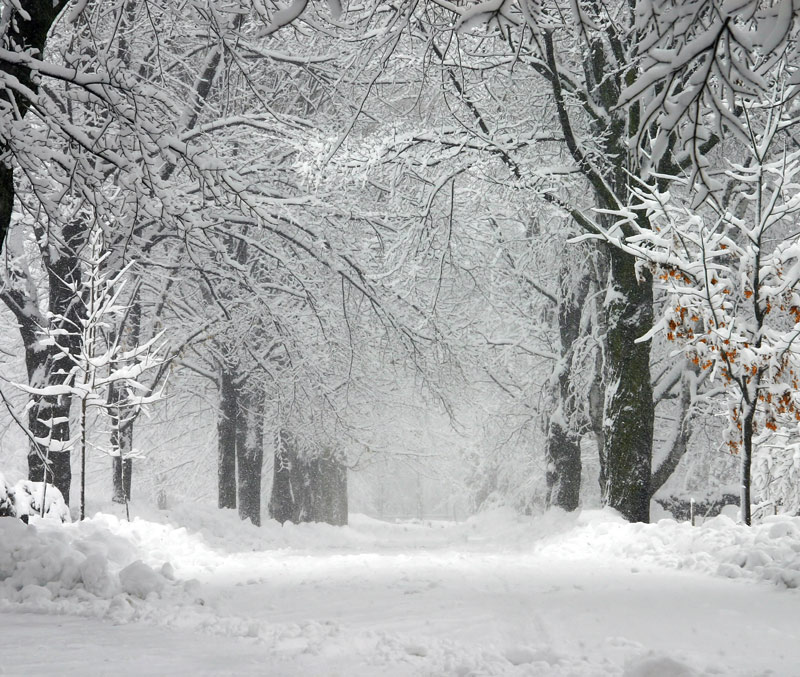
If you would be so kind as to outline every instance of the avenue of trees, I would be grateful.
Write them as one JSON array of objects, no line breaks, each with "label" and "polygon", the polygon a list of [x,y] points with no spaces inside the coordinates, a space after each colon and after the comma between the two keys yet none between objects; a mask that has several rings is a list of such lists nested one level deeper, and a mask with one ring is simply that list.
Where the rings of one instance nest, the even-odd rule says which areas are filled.
[{"label": "avenue of trees", "polygon": [[[130,499],[138,421],[163,398],[207,382],[215,394],[218,504],[259,525],[262,513],[262,468],[271,461],[274,475],[267,513],[278,520],[347,522],[347,470],[387,448],[385,411],[411,411],[421,403],[481,439],[460,461],[476,503],[499,496],[525,509],[580,506],[588,447],[596,459],[601,501],[632,521],[649,521],[651,499],[693,455],[735,454],[740,464],[742,518],[749,525],[753,502],[796,511],[800,367],[795,346],[800,326],[798,86],[797,21],[792,2],[689,0],[421,2],[339,4],[134,0],[63,2],[17,0],[2,4],[0,60],[0,237],[5,261],[0,298],[15,321],[24,353],[26,408],[12,413],[28,435],[29,480],[52,482],[70,502],[73,462],[85,445],[87,401],[106,417],[114,501]],[[698,450],[699,428],[726,430],[721,448]],[[114,312],[92,314],[99,295]]]}]

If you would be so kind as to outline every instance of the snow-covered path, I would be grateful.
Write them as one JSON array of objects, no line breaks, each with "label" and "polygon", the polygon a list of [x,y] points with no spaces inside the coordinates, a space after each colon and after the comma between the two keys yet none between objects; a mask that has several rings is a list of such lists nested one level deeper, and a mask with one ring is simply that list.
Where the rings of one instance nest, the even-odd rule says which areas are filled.
[{"label": "snow-covered path", "polygon": [[[58,675],[84,675],[89,663],[95,675],[314,675],[318,676],[489,675],[672,677],[707,675],[792,677],[800,672],[800,592],[753,580],[734,580],[709,574],[710,563],[719,568],[719,551],[731,548],[726,530],[706,534],[703,549],[678,537],[696,539],[702,530],[687,532],[679,525],[644,530],[616,523],[509,525],[497,519],[469,525],[387,525],[359,517],[344,531],[320,526],[230,530],[226,525],[203,523],[199,532],[140,521],[130,525],[108,521],[81,527],[86,542],[104,542],[109,559],[131,560],[127,547],[154,566],[170,561],[179,582],[127,607],[118,594],[105,604],[59,609],[104,616],[105,621],[18,613],[32,606],[8,604],[0,617],[0,675],[27,675],[58,666]],[[140,622],[114,626],[120,620]]]}]

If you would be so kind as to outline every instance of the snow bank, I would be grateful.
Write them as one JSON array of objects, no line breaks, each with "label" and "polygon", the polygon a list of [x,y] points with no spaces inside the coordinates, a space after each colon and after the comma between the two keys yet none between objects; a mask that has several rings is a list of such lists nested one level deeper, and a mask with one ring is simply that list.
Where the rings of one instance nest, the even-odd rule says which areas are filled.
[{"label": "snow bank", "polygon": [[800,588],[800,517],[778,516],[765,518],[762,523],[749,527],[737,524],[729,516],[723,515],[710,519],[700,526],[692,527],[690,523],[664,519],[652,524],[628,524],[612,510],[585,511],[574,518],[574,526],[566,531],[552,533],[537,544],[541,551],[578,558],[589,557],[591,553],[605,557],[628,560],[642,566],[653,565],[674,569],[689,569],[723,577],[764,580],[789,588]]},{"label": "snow bank", "polygon": [[15,518],[7,517],[0,520],[0,609],[10,605],[28,611],[105,616],[114,605],[132,607],[128,618],[135,616],[131,597],[142,599],[158,596],[170,582],[163,573],[136,559],[138,553],[133,543],[98,523],[88,522],[59,526],[37,517],[31,517],[31,525]]}]

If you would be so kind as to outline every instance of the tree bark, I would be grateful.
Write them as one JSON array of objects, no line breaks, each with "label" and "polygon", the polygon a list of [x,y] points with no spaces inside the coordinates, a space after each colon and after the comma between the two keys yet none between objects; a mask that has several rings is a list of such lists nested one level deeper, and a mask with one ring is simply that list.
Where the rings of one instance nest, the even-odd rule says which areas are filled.
[{"label": "tree bark", "polygon": [[237,508],[236,449],[237,397],[235,380],[236,372],[224,366],[219,373],[219,395],[220,399],[217,428],[218,440],[218,507],[226,509]]},{"label": "tree bark", "polygon": [[113,456],[113,491],[112,502],[123,504],[130,501],[131,497],[132,473],[132,459],[126,458],[123,463],[122,459],[118,456]]},{"label": "tree bark", "polygon": [[[45,481],[54,485],[61,493],[67,505],[69,506],[72,475],[70,450],[57,449],[69,442],[70,436],[69,418],[71,407],[71,398],[66,396],[52,396],[32,395],[28,411],[28,424],[29,432],[36,441],[30,440],[28,455],[28,479],[37,482]],[[28,379],[30,387],[40,387],[56,383],[56,378],[53,374],[56,354],[53,348],[40,348],[38,331],[22,331],[28,372]]]},{"label": "tree bark", "polygon": [[556,393],[557,405],[550,419],[546,447],[546,461],[547,505],[558,507],[568,511],[574,510],[579,506],[581,479],[581,451],[580,446],[581,434],[575,422],[575,415],[578,408],[575,394],[572,390],[572,362],[575,344],[579,337],[582,311],[589,287],[590,278],[586,275],[581,277],[573,289],[570,284],[571,272],[562,266],[559,276],[559,301],[558,316],[561,350],[561,358],[556,366],[557,376]]},{"label": "tree bark", "polygon": [[[2,47],[11,51],[28,52],[39,58],[43,55],[48,33],[61,12],[69,3],[65,0],[24,0],[21,5],[28,15],[27,19],[12,5],[7,10],[9,15],[5,33],[2,37]],[[0,252],[4,248],[10,225],[15,192],[12,160],[6,159],[0,162]],[[34,93],[38,93],[39,85],[29,68],[21,64],[6,63],[0,60],[0,70],[15,78],[24,86]],[[5,87],[0,93],[0,101],[8,105],[10,110],[18,110],[20,119],[24,118],[32,103]],[[0,143],[0,152],[4,156],[9,149],[8,143]]]},{"label": "tree bark", "polygon": [[242,520],[248,519],[256,526],[261,525],[261,478],[263,462],[263,425],[265,409],[264,396],[258,383],[248,383],[246,379],[238,393],[238,405],[236,415],[236,428],[235,437],[238,490],[238,511]]},{"label": "tree bark", "polygon": [[756,405],[748,403],[744,408],[742,439],[741,480],[740,495],[740,507],[743,524],[751,527],[751,475],[754,427],[754,419],[756,411]]},{"label": "tree bark", "polygon": [[581,459],[580,436],[564,424],[564,416],[560,407],[556,416],[552,417],[548,429],[548,435],[546,451],[547,461],[547,471],[546,475],[547,489],[547,507],[560,507],[567,511],[573,511],[579,507],[581,479]]},{"label": "tree bark", "polygon": [[[132,460],[130,456],[133,449],[133,424],[131,407],[119,407],[110,409],[112,422],[111,443],[112,452],[116,455],[112,455],[112,501],[116,503],[125,504],[131,499],[132,471]],[[110,386],[109,399],[119,403],[121,384],[115,383]]]},{"label": "tree bark", "polygon": [[283,524],[287,521],[298,521],[295,512],[295,500],[293,485],[300,485],[299,475],[294,467],[299,464],[293,449],[293,441],[291,435],[285,430],[281,430],[275,447],[274,456],[273,481],[271,495],[268,507],[270,517]]},{"label": "tree bark", "polygon": [[606,481],[603,491],[604,503],[616,509],[629,521],[649,522],[650,483],[654,419],[653,394],[650,373],[650,342],[637,342],[652,327],[653,315],[652,281],[648,272],[642,272],[642,279],[637,279],[634,258],[611,246],[609,283],[606,301],[606,332],[604,362],[605,399],[604,408],[604,454],[606,466]]},{"label": "tree bark", "polygon": [[[111,384],[109,391],[109,404],[114,405],[109,409],[112,421],[111,445],[116,454],[113,458],[112,473],[112,501],[127,504],[131,496],[132,472],[132,459],[134,431],[134,423],[139,411],[138,407],[125,405],[126,395],[124,382],[116,382]],[[126,350],[133,350],[139,347],[142,312],[141,303],[134,299],[125,319],[117,329],[121,334],[120,339]]]},{"label": "tree bark", "polygon": [[[56,338],[62,349],[74,356],[74,360],[66,360],[57,348],[40,346],[40,332],[38,327],[30,327],[23,335],[28,363],[29,384],[34,387],[65,384],[70,380],[69,363],[76,360],[82,346],[79,328],[83,318],[83,307],[74,290],[81,288],[81,272],[79,256],[87,234],[82,220],[76,219],[62,225],[57,254],[51,257],[47,243],[40,244],[48,280],[48,309],[52,318],[50,322],[53,328],[65,332]],[[49,444],[41,442],[31,445],[28,458],[30,480],[41,481],[44,475],[44,458],[50,459],[48,477],[60,491],[68,505],[71,480],[70,451],[62,448],[70,441],[70,424],[71,396],[33,396],[29,412],[29,429],[37,440],[50,440]]]}]

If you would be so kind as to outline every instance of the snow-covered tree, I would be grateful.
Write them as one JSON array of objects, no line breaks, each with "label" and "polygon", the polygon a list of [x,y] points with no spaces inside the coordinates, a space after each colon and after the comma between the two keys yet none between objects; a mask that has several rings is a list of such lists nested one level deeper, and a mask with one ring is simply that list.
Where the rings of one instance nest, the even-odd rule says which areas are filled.
[{"label": "snow-covered tree", "polygon": [[800,207],[800,151],[791,134],[796,108],[794,87],[788,86],[784,67],[775,69],[772,92],[757,99],[740,100],[741,111],[749,136],[747,145],[735,144],[742,156],[737,161],[720,159],[718,164],[704,170],[719,186],[725,180],[727,190],[710,195],[701,210],[686,205],[677,189],[674,196],[639,190],[627,219],[633,221],[635,212],[647,211],[654,227],[620,244],[655,266],[654,271],[670,294],[670,304],[659,326],[664,327],[668,339],[678,342],[691,361],[725,389],[730,424],[726,443],[730,451],[741,456],[742,517],[750,525],[751,464],[757,439],[780,429],[795,428],[800,417],[799,367],[795,344],[800,332],[800,296],[797,292],[800,252],[794,230]]},{"label": "snow-covered tree", "polygon": [[[592,215],[585,201],[565,193],[565,180],[542,175],[535,191],[543,200],[572,216],[577,226],[589,234],[607,233],[614,221],[608,214],[627,206],[631,189],[642,182],[663,188],[684,169],[692,175],[695,184],[714,189],[705,157],[719,142],[723,133],[742,130],[736,119],[735,93],[762,91],[765,75],[786,50],[794,16],[787,2],[767,9],[752,1],[734,5],[703,1],[684,3],[542,3],[538,4],[485,2],[465,7],[437,3],[457,16],[456,27],[461,31],[496,29],[495,35],[516,45],[514,68],[531,67],[550,91],[563,146],[573,168],[591,190],[600,215]],[[646,520],[653,479],[663,480],[662,466],[651,472],[656,399],[651,383],[649,341],[646,337],[653,320],[653,285],[649,270],[637,266],[637,256],[606,237],[603,247],[609,277],[603,315],[602,361],[605,392],[601,460],[605,502],[617,508],[629,519]],[[620,240],[651,228],[648,212],[639,210],[636,225],[626,222],[617,225]],[[667,459],[675,459],[684,444],[688,428],[682,419]]]},{"label": "snow-covered tree", "polygon": [[[59,453],[68,453],[75,445],[79,449],[81,473],[80,500],[80,518],[85,518],[86,463],[91,408],[113,414],[118,427],[121,411],[128,412],[158,399],[160,394],[152,392],[138,380],[144,372],[158,366],[163,362],[155,345],[158,337],[126,351],[119,342],[118,321],[127,309],[120,302],[124,279],[130,265],[112,276],[102,270],[109,255],[103,244],[101,229],[97,228],[90,233],[87,250],[82,262],[83,272],[81,286],[71,289],[81,308],[77,322],[60,316],[39,338],[40,345],[55,347],[55,373],[63,377],[60,382],[39,388],[26,385],[17,386],[34,396],[58,397],[77,401],[79,409],[77,416],[79,435],[70,440],[56,440],[55,447]],[[43,462],[46,468],[50,461],[50,439],[36,439],[37,443],[45,448]],[[111,389],[118,394],[109,398]],[[72,348],[79,345],[77,352]]]}]

